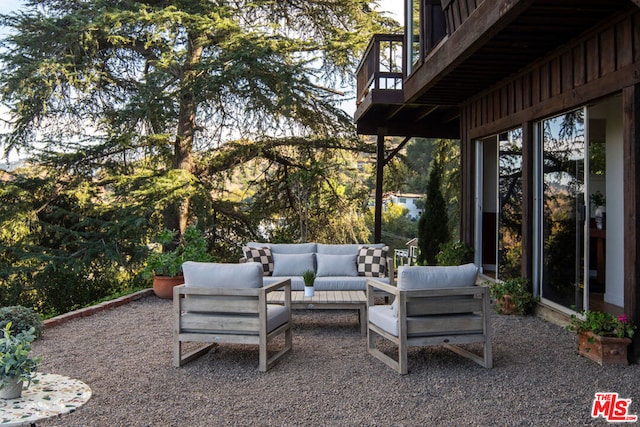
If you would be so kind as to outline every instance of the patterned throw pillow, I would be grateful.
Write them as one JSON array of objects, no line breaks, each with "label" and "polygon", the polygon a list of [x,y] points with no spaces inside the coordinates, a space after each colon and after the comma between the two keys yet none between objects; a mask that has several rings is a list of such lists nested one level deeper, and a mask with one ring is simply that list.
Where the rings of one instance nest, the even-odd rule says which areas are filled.
[{"label": "patterned throw pillow", "polygon": [[383,247],[385,248],[376,248],[364,247],[360,248],[357,259],[358,269],[358,276],[377,277],[385,277],[386,273],[387,256],[388,246]]},{"label": "patterned throw pillow", "polygon": [[274,268],[274,262],[272,254],[270,248],[266,247],[256,248],[258,247],[248,247],[244,246],[243,249],[244,255],[248,263],[249,262],[256,262],[262,264],[264,276],[271,276],[273,272]]}]

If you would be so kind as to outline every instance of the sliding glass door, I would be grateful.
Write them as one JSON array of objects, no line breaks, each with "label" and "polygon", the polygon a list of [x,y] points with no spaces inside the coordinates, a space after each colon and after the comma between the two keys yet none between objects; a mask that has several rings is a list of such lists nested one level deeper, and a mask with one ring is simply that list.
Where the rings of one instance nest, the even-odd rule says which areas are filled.
[{"label": "sliding glass door", "polygon": [[586,151],[585,126],[585,110],[581,108],[540,122],[538,132],[541,139],[541,209],[540,222],[542,243],[541,266],[541,297],[548,301],[573,310],[583,309],[585,279],[585,209],[587,205],[585,195],[585,155]]}]

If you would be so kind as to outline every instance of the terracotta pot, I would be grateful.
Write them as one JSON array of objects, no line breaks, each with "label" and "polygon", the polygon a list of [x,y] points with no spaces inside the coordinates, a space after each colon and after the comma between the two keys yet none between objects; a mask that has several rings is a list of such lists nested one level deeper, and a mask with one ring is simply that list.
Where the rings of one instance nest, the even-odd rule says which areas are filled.
[{"label": "terracotta pot", "polygon": [[603,366],[608,365],[628,365],[627,348],[631,341],[629,338],[606,337],[595,335],[590,332],[582,332],[577,337],[579,354],[588,358]]},{"label": "terracotta pot", "polygon": [[180,276],[168,277],[170,276],[154,276],[153,288],[154,294],[160,298],[167,299],[173,299],[173,288],[176,286],[184,283],[184,278],[181,274]]},{"label": "terracotta pot", "polygon": [[503,297],[498,299],[497,302],[500,308],[501,314],[507,315],[511,315],[517,313],[517,308],[515,304],[512,299],[512,296],[506,293]]}]

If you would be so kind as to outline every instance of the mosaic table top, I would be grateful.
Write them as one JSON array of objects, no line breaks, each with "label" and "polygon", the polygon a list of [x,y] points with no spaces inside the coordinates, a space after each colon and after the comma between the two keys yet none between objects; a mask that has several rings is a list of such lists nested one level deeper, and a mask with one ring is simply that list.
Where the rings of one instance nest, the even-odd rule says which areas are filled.
[{"label": "mosaic table top", "polygon": [[74,412],[91,398],[91,390],[89,386],[79,380],[56,374],[39,373],[36,377],[38,384],[32,383],[28,389],[23,390],[21,399],[0,399],[0,426],[19,426],[33,424],[37,421]]}]

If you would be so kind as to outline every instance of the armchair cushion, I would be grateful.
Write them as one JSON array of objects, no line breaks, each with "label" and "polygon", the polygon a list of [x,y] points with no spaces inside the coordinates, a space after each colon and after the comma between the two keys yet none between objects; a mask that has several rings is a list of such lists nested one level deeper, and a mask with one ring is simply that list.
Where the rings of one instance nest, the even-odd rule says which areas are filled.
[{"label": "armchair cushion", "polygon": [[321,277],[324,276],[346,276],[350,277],[359,275],[358,274],[356,263],[356,254],[350,255],[335,255],[316,253],[317,269],[317,276]]},{"label": "armchair cushion", "polygon": [[374,305],[368,307],[368,314],[369,322],[379,327],[393,336],[398,336],[398,319],[397,314],[394,313],[390,305]]},{"label": "armchair cushion", "polygon": [[[466,287],[474,285],[478,274],[478,268],[472,263],[459,266],[400,266],[398,269],[398,277],[397,288],[403,290],[421,290],[441,288],[447,288]],[[392,314],[397,317],[398,309],[396,299],[391,306]]]},{"label": "armchair cushion", "polygon": [[289,310],[287,306],[276,304],[267,304],[267,332],[270,332],[289,321]]},{"label": "armchair cushion", "polygon": [[225,288],[229,289],[248,288],[259,288],[263,286],[263,269],[261,264],[255,262],[251,262],[238,264],[228,264],[187,261],[182,266],[186,287],[211,288]]},{"label": "armchair cushion", "polygon": [[474,264],[471,263],[459,266],[400,266],[398,269],[398,289],[409,290],[419,290],[440,288],[463,287],[473,286],[476,280],[478,269]]},{"label": "armchair cushion", "polygon": [[308,270],[315,271],[314,264],[314,253],[290,254],[286,254],[274,252],[273,254],[274,262],[274,267],[273,276],[301,276],[303,272]]}]

